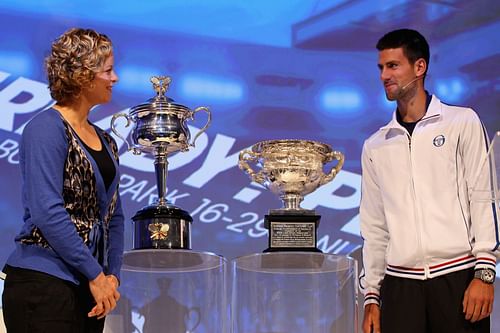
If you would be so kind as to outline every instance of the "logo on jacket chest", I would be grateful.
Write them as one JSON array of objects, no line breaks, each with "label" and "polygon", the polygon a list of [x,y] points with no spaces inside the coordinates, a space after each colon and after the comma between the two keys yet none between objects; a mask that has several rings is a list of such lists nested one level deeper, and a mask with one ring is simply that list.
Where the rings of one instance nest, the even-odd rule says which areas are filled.
[{"label": "logo on jacket chest", "polygon": [[444,135],[437,135],[433,140],[433,144],[435,147],[439,147],[443,146],[445,142],[445,139]]}]

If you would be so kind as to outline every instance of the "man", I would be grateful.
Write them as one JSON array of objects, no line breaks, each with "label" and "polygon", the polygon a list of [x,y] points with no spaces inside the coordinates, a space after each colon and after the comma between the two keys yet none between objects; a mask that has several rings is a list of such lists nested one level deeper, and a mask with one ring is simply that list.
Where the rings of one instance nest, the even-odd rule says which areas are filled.
[{"label": "man", "polygon": [[360,286],[365,296],[364,333],[438,333],[489,332],[489,317],[493,306],[496,258],[499,254],[499,227],[494,204],[471,200],[472,188],[476,185],[488,190],[491,183],[479,170],[487,154],[487,133],[473,109],[446,105],[424,89],[424,80],[429,66],[429,47],[424,37],[415,30],[401,29],[386,34],[378,41],[380,78],[383,83],[387,99],[398,103],[391,121],[365,141],[362,156],[362,198],[360,207],[361,231],[364,240],[363,253],[364,268],[360,276]]}]

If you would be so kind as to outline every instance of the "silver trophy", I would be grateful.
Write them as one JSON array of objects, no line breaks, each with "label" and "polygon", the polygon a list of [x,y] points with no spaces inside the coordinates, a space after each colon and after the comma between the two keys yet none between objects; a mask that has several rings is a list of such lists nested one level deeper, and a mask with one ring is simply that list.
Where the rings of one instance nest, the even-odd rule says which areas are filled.
[{"label": "silver trophy", "polygon": [[[248,150],[242,151],[239,156],[239,167],[248,174],[253,181],[261,184],[279,196],[283,203],[283,207],[279,209],[271,209],[269,214],[265,218],[265,224],[269,231],[269,248],[265,251],[295,250],[319,251],[316,246],[317,230],[319,223],[320,216],[316,215],[314,210],[303,209],[300,205],[305,195],[311,193],[319,187],[333,180],[343,166],[344,160],[344,155],[337,151],[333,151],[329,145],[315,141],[303,140],[270,140],[257,143]],[[325,165],[335,160],[338,161],[326,174],[323,170]],[[261,168],[258,172],[254,171],[249,163],[253,163]]]},{"label": "silver trophy", "polygon": [[[129,114],[121,113],[113,115],[111,122],[111,129],[114,134],[125,142],[128,150],[135,154],[150,153],[154,156],[154,161],[158,193],[158,198],[155,203],[140,210],[132,218],[135,224],[134,233],[134,249],[151,248],[164,248],[191,249],[190,226],[192,219],[189,213],[169,203],[166,198],[168,162],[167,158],[171,153],[186,151],[195,146],[196,139],[207,129],[211,122],[211,113],[207,107],[199,107],[193,110],[183,105],[176,103],[165,95],[172,80],[167,76],[152,76],[151,80],[156,96],[143,103],[131,108]],[[207,122],[192,139],[186,122],[194,119],[196,114],[201,111],[207,112],[208,117]],[[125,127],[134,124],[131,135],[132,139],[132,145],[116,130],[115,123],[120,116],[127,120]]]}]

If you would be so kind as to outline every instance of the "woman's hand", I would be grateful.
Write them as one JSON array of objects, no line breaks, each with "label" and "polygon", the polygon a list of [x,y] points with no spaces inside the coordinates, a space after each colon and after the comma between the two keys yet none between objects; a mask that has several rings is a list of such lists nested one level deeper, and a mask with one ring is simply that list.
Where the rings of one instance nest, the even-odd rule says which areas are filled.
[{"label": "woman's hand", "polygon": [[112,275],[106,276],[101,272],[95,279],[89,282],[89,286],[91,293],[95,300],[96,304],[88,314],[89,317],[93,317],[97,316],[97,319],[100,319],[104,317],[109,313],[116,307],[116,303],[120,297],[120,295],[117,289],[118,287],[118,279]]}]

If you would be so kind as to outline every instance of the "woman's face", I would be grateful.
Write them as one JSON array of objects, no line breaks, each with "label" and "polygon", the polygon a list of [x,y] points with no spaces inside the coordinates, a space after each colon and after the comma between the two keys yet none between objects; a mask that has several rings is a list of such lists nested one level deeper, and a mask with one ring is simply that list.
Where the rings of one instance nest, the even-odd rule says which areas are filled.
[{"label": "woman's face", "polygon": [[114,71],[114,58],[112,52],[105,61],[103,65],[96,74],[94,79],[91,83],[90,87],[85,89],[84,93],[89,101],[92,105],[102,104],[106,103],[110,101],[112,96],[112,88],[114,84],[118,81],[118,77]]}]

